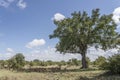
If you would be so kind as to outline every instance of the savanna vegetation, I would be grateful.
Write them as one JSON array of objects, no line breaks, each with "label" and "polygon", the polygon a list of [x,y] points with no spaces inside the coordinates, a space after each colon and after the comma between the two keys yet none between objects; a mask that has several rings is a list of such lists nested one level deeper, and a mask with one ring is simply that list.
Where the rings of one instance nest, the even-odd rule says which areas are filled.
[{"label": "savanna vegetation", "polygon": [[56,46],[57,51],[58,51],[63,54],[68,53],[77,54],[81,54],[82,58],[83,59],[78,59],[80,60],[74,58],[67,61],[52,61],[50,60],[46,61],[42,61],[38,59],[35,59],[31,61],[27,61],[26,62],[25,57],[22,53],[18,53],[9,59],[7,60],[0,60],[0,80],[120,80],[120,54],[119,50],[118,53],[111,56],[107,58],[103,56],[99,56],[96,60],[92,61],[89,58],[89,56],[86,56],[87,52],[87,49],[92,46],[92,47],[99,48],[103,50],[114,49],[119,47],[120,41],[120,34],[116,32],[116,26],[117,26],[113,20],[112,19],[112,14],[106,15],[100,15],[99,9],[95,9],[94,11],[93,9],[91,15],[88,15],[87,12],[77,12],[71,13],[72,17],[63,19],[63,20],[58,21],[54,21],[54,22],[57,27],[54,31],[52,35],[50,35],[50,38],[58,38],[59,40],[58,44]]},{"label": "savanna vegetation", "polygon": [[[120,55],[119,53],[112,56],[108,58],[102,57],[104,56],[100,56],[94,61],[90,61],[90,60],[88,57],[87,59],[89,67],[90,68],[85,69],[81,69],[81,60],[73,59],[71,59],[67,61],[58,61],[60,62],[52,61],[41,61],[37,59],[36,59],[32,61],[25,61],[25,56],[20,53],[17,54],[11,58],[7,60],[0,60],[0,80],[119,80],[120,78],[120,65],[119,58],[120,60]],[[17,60],[16,58],[17,56]],[[20,59],[20,63],[19,61]]]}]

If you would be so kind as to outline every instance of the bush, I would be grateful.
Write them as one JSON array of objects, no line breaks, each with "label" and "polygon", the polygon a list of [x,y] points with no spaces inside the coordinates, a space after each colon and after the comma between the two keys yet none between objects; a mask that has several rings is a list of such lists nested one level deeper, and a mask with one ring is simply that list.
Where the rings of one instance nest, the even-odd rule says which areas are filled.
[{"label": "bush", "polygon": [[18,70],[22,69],[23,66],[24,68],[25,62],[25,58],[23,54],[19,53],[17,54],[8,60],[9,65],[8,63],[9,69]]},{"label": "bush", "polygon": [[100,56],[94,61],[94,65],[100,66],[104,63],[106,62],[106,58],[102,56]]},{"label": "bush", "polygon": [[103,65],[103,67],[104,67],[109,70],[111,70],[109,71],[113,74],[120,74],[120,54],[116,54],[108,58],[108,61],[106,65]]}]

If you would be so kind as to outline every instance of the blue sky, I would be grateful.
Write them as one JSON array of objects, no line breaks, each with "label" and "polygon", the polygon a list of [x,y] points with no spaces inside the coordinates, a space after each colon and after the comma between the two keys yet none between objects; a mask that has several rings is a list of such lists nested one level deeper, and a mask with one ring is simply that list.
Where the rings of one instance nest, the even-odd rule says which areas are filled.
[{"label": "blue sky", "polygon": [[[53,22],[53,19],[60,19],[64,17],[70,17],[70,14],[75,11],[86,11],[90,14],[92,9],[100,8],[100,13],[103,14],[109,14],[114,13],[114,18],[117,24],[120,24],[118,20],[119,17],[120,19],[120,0],[102,0],[104,1],[98,0],[52,0],[54,1],[50,0],[0,0],[0,59],[7,59],[15,54],[20,52],[24,54],[25,55],[27,60],[31,60],[37,58],[43,60],[50,60],[48,59],[54,60],[58,60],[58,59],[62,60],[62,59],[66,60],[70,58],[78,58],[81,56],[79,55],[74,55],[70,54],[64,55],[64,56],[58,53],[56,53],[54,47],[58,40],[56,39],[49,39],[49,35],[52,34],[53,31],[56,27]],[[98,54],[99,56],[100,54],[101,52],[100,50]],[[119,29],[118,27],[117,31],[120,31]],[[93,55],[98,56],[95,54],[91,54]],[[101,55],[105,55],[103,54],[101,54]]]}]

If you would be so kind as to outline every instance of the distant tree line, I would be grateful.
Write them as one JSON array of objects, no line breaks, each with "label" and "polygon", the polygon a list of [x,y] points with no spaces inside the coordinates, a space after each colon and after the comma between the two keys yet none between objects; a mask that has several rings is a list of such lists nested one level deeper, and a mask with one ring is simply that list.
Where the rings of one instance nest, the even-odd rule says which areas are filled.
[{"label": "distant tree line", "polygon": [[63,61],[52,61],[50,60],[46,61],[42,61],[38,59],[35,59],[31,61],[26,61],[24,55],[21,53],[19,53],[15,55],[14,56],[7,60],[0,60],[0,68],[3,69],[15,70],[19,71],[21,69],[27,66],[27,68],[31,68],[35,66],[37,67],[38,66],[59,66],[57,67],[66,66],[80,66],[81,62],[81,60],[78,60],[74,58],[73,59],[69,59],[68,61],[61,60]]},{"label": "distant tree line", "polygon": [[[0,68],[3,69],[15,70],[19,70],[25,67],[30,68],[34,67],[37,66],[35,67],[40,66],[59,66],[57,67],[65,66],[69,66],[67,67],[72,66],[81,66],[81,60],[79,60],[75,58],[70,59],[67,61],[61,60],[63,61],[54,61],[50,60],[46,61],[42,61],[38,59],[35,59],[31,61],[26,61],[24,55],[21,53],[17,53],[17,54],[10,58],[11,59],[5,60],[0,60]],[[89,58],[87,56],[87,61],[88,65],[92,63],[91,62]]]},{"label": "distant tree line", "polygon": [[[0,60],[0,69],[6,69],[10,70],[14,71],[12,70],[18,71],[26,67],[30,69],[30,68],[32,69],[34,67],[44,66],[42,67],[51,66],[59,66],[57,67],[61,68],[61,66],[69,66],[67,67],[74,66],[81,66],[81,60],[78,60],[74,58],[73,59],[69,59],[68,61],[61,60],[63,61],[52,61],[50,60],[46,61],[42,61],[38,59],[35,59],[31,61],[26,61],[24,55],[21,53],[19,53],[15,55],[14,56],[7,60]],[[103,56],[99,56],[96,60],[92,61],[87,57],[86,59],[87,63],[88,66],[92,66],[94,69],[94,67],[98,69],[110,70],[111,73],[116,74],[120,74],[120,53],[116,54],[113,55],[113,56],[106,58]],[[52,69],[54,69],[53,67]],[[55,69],[57,69],[56,67]]]}]

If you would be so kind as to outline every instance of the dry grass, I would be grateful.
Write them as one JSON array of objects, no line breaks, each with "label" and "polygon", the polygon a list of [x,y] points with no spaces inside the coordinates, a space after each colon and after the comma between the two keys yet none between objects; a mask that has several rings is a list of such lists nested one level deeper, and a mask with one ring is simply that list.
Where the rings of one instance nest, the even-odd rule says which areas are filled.
[{"label": "dry grass", "polygon": [[[0,80],[88,80],[93,78],[105,72],[103,71],[85,71],[71,72],[57,72],[53,73],[51,72],[39,73],[33,72],[29,73],[23,72],[13,72],[5,70],[0,70]],[[99,77],[98,80],[109,80],[109,79],[112,80],[120,80],[120,78],[119,75],[116,79],[115,77],[117,76],[112,76],[114,77],[111,77],[108,79],[105,77],[100,77],[104,79],[99,79]],[[93,79],[93,80],[97,80],[97,79]],[[117,79],[118,77],[119,79]]]}]

